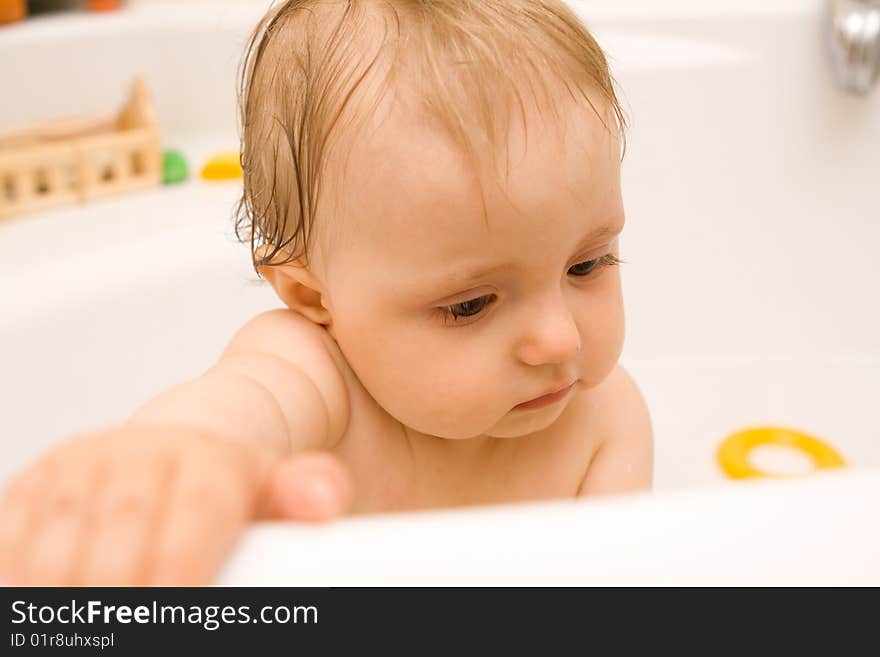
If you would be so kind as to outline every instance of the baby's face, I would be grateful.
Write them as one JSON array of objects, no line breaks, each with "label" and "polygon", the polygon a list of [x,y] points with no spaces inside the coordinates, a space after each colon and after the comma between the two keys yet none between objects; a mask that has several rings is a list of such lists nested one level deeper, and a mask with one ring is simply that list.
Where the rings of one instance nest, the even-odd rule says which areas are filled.
[{"label": "baby's face", "polygon": [[[623,347],[624,320],[619,269],[612,265],[625,219],[620,186],[620,145],[590,109],[570,108],[564,126],[547,124],[533,112],[528,118],[527,135],[518,119],[510,124],[509,176],[502,176],[485,178],[486,221],[475,176],[449,139],[407,119],[405,112],[393,112],[353,147],[341,196],[344,216],[318,267],[325,288],[323,300],[333,317],[330,330],[362,384],[386,411],[413,431],[449,439],[520,436],[549,427],[578,392],[598,384],[613,370]],[[513,407],[563,387],[578,381],[565,401],[531,411]]]}]

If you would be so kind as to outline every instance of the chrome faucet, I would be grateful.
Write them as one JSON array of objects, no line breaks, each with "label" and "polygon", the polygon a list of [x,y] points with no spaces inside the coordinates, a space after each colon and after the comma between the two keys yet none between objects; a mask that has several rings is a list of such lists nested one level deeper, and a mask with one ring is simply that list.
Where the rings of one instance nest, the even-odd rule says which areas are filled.
[{"label": "chrome faucet", "polygon": [[861,95],[867,94],[875,84],[880,72],[880,0],[828,0],[829,20],[830,25],[828,31],[831,57],[838,83],[847,91]]}]

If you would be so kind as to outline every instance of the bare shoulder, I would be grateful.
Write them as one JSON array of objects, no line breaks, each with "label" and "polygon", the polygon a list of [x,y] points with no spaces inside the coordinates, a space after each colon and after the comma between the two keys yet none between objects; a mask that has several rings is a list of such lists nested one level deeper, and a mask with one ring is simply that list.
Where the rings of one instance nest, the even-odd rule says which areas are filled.
[{"label": "bare shoulder", "polygon": [[242,352],[262,355],[282,361],[307,375],[321,394],[331,419],[330,435],[339,436],[348,422],[349,408],[349,398],[348,387],[343,374],[346,364],[337,344],[324,327],[313,322],[297,312],[284,308],[264,312],[254,317],[239,329],[226,348],[223,358]]},{"label": "bare shoulder", "polygon": [[653,430],[649,411],[643,395],[632,375],[619,363],[603,383],[590,392],[591,406],[596,412],[594,427],[599,436],[600,443],[597,451],[587,469],[580,491],[582,495],[650,489],[653,477]]}]

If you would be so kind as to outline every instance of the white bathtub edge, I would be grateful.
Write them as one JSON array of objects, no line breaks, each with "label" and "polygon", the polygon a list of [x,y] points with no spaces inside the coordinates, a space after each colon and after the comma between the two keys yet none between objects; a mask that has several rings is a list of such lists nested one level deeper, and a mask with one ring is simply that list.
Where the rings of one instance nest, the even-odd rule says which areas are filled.
[{"label": "white bathtub edge", "polygon": [[378,516],[343,520],[325,527],[298,527],[277,523],[261,524],[248,531],[217,582],[221,586],[550,585],[880,585],[880,526],[880,469],[864,469],[798,479],[731,485],[699,492],[687,491],[601,500],[518,505],[470,510]]}]

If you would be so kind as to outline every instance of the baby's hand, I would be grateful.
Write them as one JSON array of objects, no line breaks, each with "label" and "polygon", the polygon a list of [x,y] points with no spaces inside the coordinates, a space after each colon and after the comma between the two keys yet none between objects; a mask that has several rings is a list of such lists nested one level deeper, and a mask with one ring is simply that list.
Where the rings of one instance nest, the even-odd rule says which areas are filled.
[{"label": "baby's hand", "polygon": [[237,443],[180,427],[139,427],[126,427],[78,436],[57,446],[11,482],[0,507],[0,582],[15,585],[209,585],[238,535],[250,520],[289,518],[324,521],[344,512],[350,504],[351,484],[344,467],[330,454],[311,451],[285,457],[256,444]]}]

